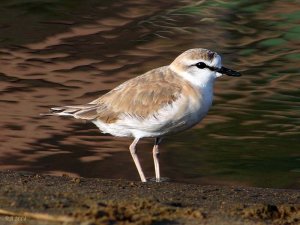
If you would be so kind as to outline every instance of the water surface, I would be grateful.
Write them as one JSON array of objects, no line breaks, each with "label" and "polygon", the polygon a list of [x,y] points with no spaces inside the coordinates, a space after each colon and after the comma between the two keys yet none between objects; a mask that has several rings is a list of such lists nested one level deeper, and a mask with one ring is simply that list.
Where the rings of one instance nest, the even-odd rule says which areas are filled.
[{"label": "water surface", "polygon": [[[1,131],[0,142],[0,169],[28,170],[58,175],[66,173],[76,176],[126,179],[139,180],[138,176],[127,147],[132,140],[124,138],[117,138],[101,134],[94,125],[73,119],[38,116],[42,112],[47,112],[50,106],[79,104],[89,102],[117,85],[150,69],[169,64],[178,54],[190,48],[201,47],[216,51],[222,55],[224,65],[244,73],[242,78],[221,77],[215,85],[215,100],[209,115],[193,129],[166,139],[161,147],[161,166],[163,175],[175,181],[205,184],[235,184],[249,186],[287,188],[300,188],[300,80],[299,76],[300,42],[300,4],[296,1],[202,1],[197,3],[186,0],[173,2],[167,1],[98,1],[94,0],[82,1],[67,0],[63,1],[3,0],[0,4],[0,79],[1,103],[0,120]],[[153,140],[144,139],[138,146],[146,176],[153,177],[152,146]]]}]

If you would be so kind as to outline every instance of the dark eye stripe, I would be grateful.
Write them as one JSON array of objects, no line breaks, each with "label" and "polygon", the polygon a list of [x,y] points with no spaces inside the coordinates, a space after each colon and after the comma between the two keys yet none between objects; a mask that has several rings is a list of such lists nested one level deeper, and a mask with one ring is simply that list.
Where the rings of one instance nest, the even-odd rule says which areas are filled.
[{"label": "dark eye stripe", "polygon": [[218,69],[219,68],[209,66],[207,65],[203,62],[198,62],[200,63],[195,64],[196,67],[200,69],[208,68],[209,70],[213,71],[217,71]]}]

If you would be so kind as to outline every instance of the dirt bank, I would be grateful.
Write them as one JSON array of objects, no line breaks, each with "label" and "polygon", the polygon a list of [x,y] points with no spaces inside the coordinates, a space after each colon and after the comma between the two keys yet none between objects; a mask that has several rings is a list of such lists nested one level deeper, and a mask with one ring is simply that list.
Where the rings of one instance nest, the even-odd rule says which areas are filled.
[{"label": "dirt bank", "polygon": [[226,224],[230,225],[241,224],[300,224],[300,190],[287,190],[218,186],[203,186],[190,184],[168,183],[144,183],[119,180],[111,180],[59,177],[40,175],[24,172],[0,172],[0,224],[36,225],[77,224],[91,225],[102,224],[212,224]]}]

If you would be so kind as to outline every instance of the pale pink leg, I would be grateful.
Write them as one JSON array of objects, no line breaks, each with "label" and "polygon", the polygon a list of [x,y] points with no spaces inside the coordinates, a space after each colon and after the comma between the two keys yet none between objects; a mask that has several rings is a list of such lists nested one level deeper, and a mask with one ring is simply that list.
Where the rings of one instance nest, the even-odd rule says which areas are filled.
[{"label": "pale pink leg", "polygon": [[136,138],[132,143],[129,148],[131,154],[137,169],[141,180],[142,182],[146,182],[146,179],[141,167],[138,157],[136,153],[137,152],[136,149],[136,144],[138,143],[139,139],[140,138]]},{"label": "pale pink leg", "polygon": [[162,139],[160,138],[156,138],[154,147],[153,148],[153,154],[154,164],[155,170],[156,182],[160,182],[161,180],[160,175],[159,158],[159,147],[158,149],[159,143],[160,143]]}]

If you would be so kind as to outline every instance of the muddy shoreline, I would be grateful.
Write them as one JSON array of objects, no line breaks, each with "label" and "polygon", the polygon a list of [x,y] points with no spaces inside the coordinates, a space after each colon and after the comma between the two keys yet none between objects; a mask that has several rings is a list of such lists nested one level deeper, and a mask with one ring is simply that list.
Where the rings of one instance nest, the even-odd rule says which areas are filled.
[{"label": "muddy shoreline", "polygon": [[66,176],[59,177],[36,174],[28,172],[18,172],[6,171],[0,173],[0,222],[7,224],[31,225],[40,224],[121,224],[248,224],[300,224],[300,190],[251,188],[228,186],[222,186],[169,183],[146,183],[118,180],[109,180],[89,178],[73,178]]}]

